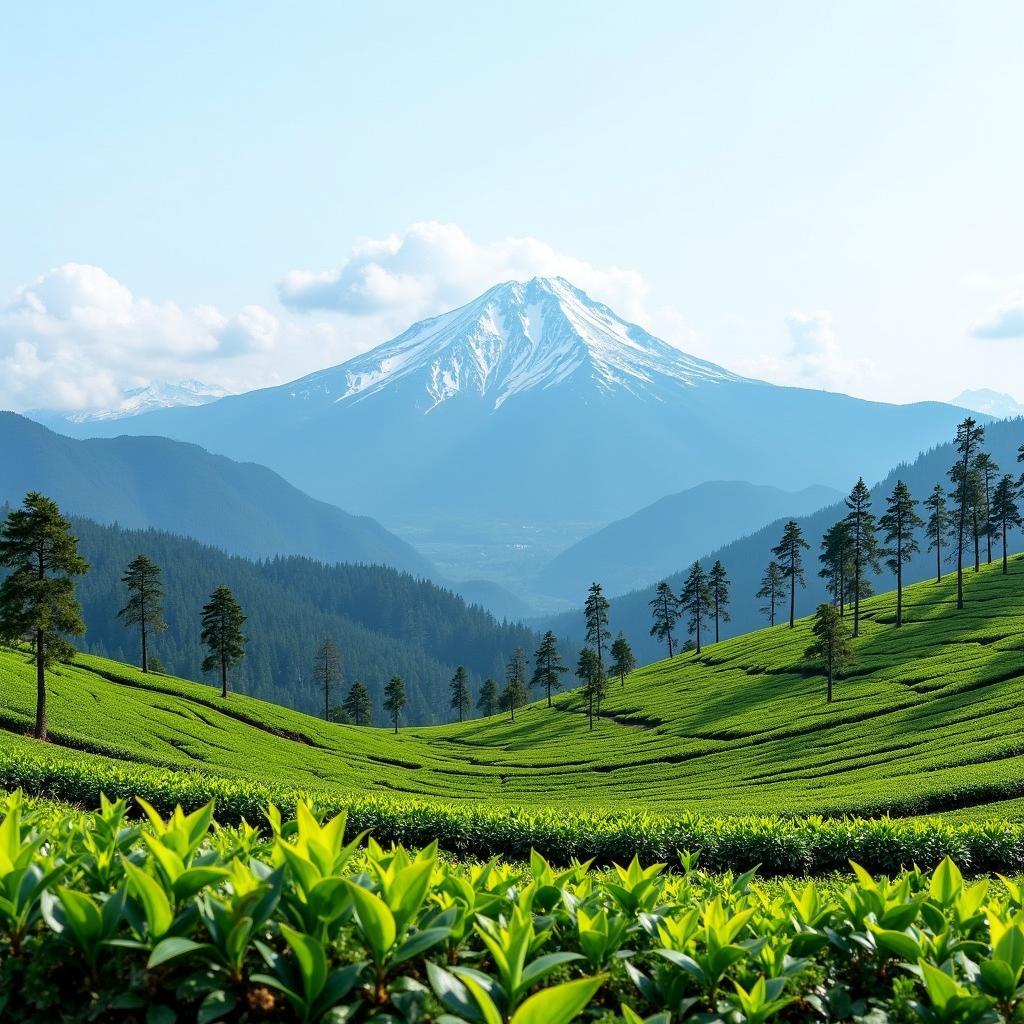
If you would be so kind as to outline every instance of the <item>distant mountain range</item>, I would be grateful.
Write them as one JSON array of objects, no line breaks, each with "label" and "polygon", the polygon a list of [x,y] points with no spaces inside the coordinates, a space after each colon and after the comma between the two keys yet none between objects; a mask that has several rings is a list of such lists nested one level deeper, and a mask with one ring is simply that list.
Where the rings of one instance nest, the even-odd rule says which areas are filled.
[{"label": "distant mountain range", "polygon": [[[736,479],[798,490],[811,481],[843,488],[852,475],[881,476],[895,459],[908,458],[950,434],[961,412],[940,402],[898,406],[748,380],[660,341],[560,278],[499,284],[462,308],[419,323],[373,351],[283,386],[232,396],[198,407],[163,409],[115,421],[67,424],[60,429],[81,435],[158,434],[196,443],[235,458],[263,462],[312,495],[369,514],[411,537],[417,526],[456,521],[487,522],[503,517],[530,526],[578,522],[579,537],[663,497],[707,480]],[[462,575],[487,575],[482,560],[473,565],[475,546],[467,542]]]},{"label": "distant mountain range", "polygon": [[553,559],[533,582],[533,588],[541,593],[578,600],[592,580],[600,580],[608,593],[620,593],[651,583],[715,549],[782,516],[801,516],[841,498],[839,490],[815,485],[796,492],[742,482],[712,481],[664,498],[576,543]]},{"label": "distant mountain range", "polygon": [[[707,552],[702,560],[706,566],[721,558],[732,580],[731,622],[724,626],[722,637],[738,635],[767,624],[759,609],[763,602],[755,597],[764,568],[772,557],[771,548],[779,541],[784,523],[784,517],[754,532]],[[952,444],[947,442],[922,453],[915,460],[894,467],[871,487],[874,512],[879,515],[884,511],[885,499],[899,479],[905,481],[918,501],[925,499],[937,482],[949,487],[948,471],[956,457]],[[624,594],[611,594],[610,624],[613,634],[623,630],[643,662],[665,656],[663,649],[649,634],[651,619],[649,605],[654,585]],[[811,547],[804,555],[807,588],[797,590],[797,615],[812,614],[817,604],[828,599],[824,581],[818,576],[820,543],[825,530],[847,513],[844,504],[835,502],[808,515],[796,516]],[[1015,419],[987,424],[985,446],[1002,472],[1018,477],[1021,466],[1016,460],[1018,448],[1024,440],[1024,424]],[[538,628],[550,628],[577,641],[582,640],[582,612],[575,610],[532,623]],[[903,571],[907,583],[927,579],[935,574],[935,553],[927,551],[927,540],[921,540],[921,550]],[[894,576],[884,568],[881,574],[870,579],[876,593],[895,588]],[[663,575],[678,593],[687,567],[679,564],[678,571]],[[1024,550],[1024,535],[1019,531],[1010,532],[1010,552]],[[943,572],[955,571],[955,565],[946,557]],[[677,631],[680,641],[686,638],[686,627],[681,623]],[[994,556],[998,558],[998,545],[993,541]]]},{"label": "distant mountain range", "polygon": [[987,389],[964,390],[955,398],[951,400],[951,404],[979,413],[998,418],[1004,418],[1024,416],[1024,405],[1014,399],[1011,395]]},{"label": "distant mountain range", "polygon": [[130,389],[125,392],[122,401],[112,408],[67,414],[45,411],[31,413],[32,417],[41,422],[59,424],[63,421],[80,424],[124,419],[159,409],[204,405],[228,395],[228,391],[218,386],[205,384],[195,379],[176,382],[155,381],[146,386]]},{"label": "distant mountain range", "polygon": [[431,564],[406,543],[368,517],[350,515],[337,508],[309,497],[267,468],[214,455],[197,446],[157,437],[123,437],[81,440],[66,437],[14,413],[0,412],[0,501],[17,505],[28,490],[40,490],[56,500],[67,512],[132,528],[151,527],[183,534],[238,555],[260,558],[275,555],[298,554],[334,562],[382,564],[425,577],[437,574]]}]

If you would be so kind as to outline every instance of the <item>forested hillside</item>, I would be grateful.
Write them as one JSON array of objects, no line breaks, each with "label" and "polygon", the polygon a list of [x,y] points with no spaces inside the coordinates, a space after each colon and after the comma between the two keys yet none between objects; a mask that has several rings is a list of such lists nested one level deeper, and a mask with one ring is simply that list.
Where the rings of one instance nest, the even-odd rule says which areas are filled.
[{"label": "forested hillside", "polygon": [[[753,533],[707,553],[700,559],[706,568],[720,559],[731,578],[731,621],[721,623],[723,637],[732,637],[758,628],[767,622],[761,609],[765,601],[757,597],[763,573],[772,556],[771,548],[779,542],[785,521],[780,519]],[[939,482],[948,490],[951,485],[948,474],[957,457],[951,441],[926,451],[912,462],[898,465],[882,480],[871,487],[872,507],[877,517],[885,510],[885,500],[899,479],[905,481],[916,500],[923,501]],[[643,663],[664,657],[664,645],[649,635],[652,622],[650,605],[657,579],[648,587],[612,598],[611,617],[612,632],[624,631]],[[818,575],[820,543],[825,531],[847,513],[846,506],[840,502],[805,516],[795,516],[811,549],[804,553],[806,588],[797,588],[797,615],[810,614],[820,602],[829,600],[825,580]],[[991,455],[1000,473],[1011,473],[1016,479],[1023,467],[1016,461],[1018,448],[1024,440],[1024,418],[988,423],[982,448]],[[903,569],[905,582],[925,580],[936,575],[936,555],[928,550],[928,540],[918,531],[920,550]],[[542,626],[578,640],[582,638],[583,620],[581,611],[574,610],[545,621]],[[868,580],[876,593],[894,588],[895,577],[882,560],[880,574],[869,573]],[[677,594],[690,567],[666,564],[662,573]],[[943,550],[943,572],[949,571],[952,548],[947,537]],[[1010,551],[1022,549],[1024,543],[1019,532],[1010,534]],[[682,622],[677,629],[680,643],[688,636]],[[992,546],[994,558],[1000,549],[994,539]],[[987,547],[983,541],[982,559],[987,560]],[[918,513],[926,517],[926,509],[918,506]],[[970,559],[973,571],[973,541]]]},{"label": "forested hillside", "polygon": [[382,566],[326,565],[307,558],[283,557],[254,562],[175,535],[153,530],[129,530],[72,517],[72,527],[92,568],[75,584],[88,630],[77,644],[82,650],[137,663],[138,637],[116,618],[127,597],[120,579],[128,562],[141,551],[163,568],[167,631],[152,638],[151,651],[169,672],[201,680],[200,609],[216,586],[227,584],[248,616],[246,656],[232,675],[232,685],[240,691],[311,713],[322,713],[323,698],[311,676],[317,645],[329,637],[341,648],[345,691],[354,679],[365,681],[380,719],[380,692],[391,675],[402,675],[410,698],[405,720],[424,724],[447,720],[448,684],[458,663],[468,667],[474,692],[487,674],[503,679],[505,662],[518,646],[532,654],[536,637],[524,626],[499,624],[488,613],[430,583]]},{"label": "forested hillside", "polygon": [[383,564],[428,577],[434,572],[429,561],[370,517],[354,515],[308,496],[262,465],[234,461],[199,447],[159,437],[68,438],[15,413],[0,411],[0,502],[18,503],[26,492],[35,489],[55,499],[66,513],[134,528],[156,528],[186,535],[246,557],[298,554],[333,562]]}]

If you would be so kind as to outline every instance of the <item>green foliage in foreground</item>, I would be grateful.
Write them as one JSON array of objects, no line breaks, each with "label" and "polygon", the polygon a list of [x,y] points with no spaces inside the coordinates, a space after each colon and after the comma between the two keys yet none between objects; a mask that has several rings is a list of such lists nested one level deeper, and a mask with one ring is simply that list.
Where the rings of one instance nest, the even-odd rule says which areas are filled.
[{"label": "green foliage in foreground", "polygon": [[534,853],[525,864],[443,862],[434,844],[415,852],[359,836],[347,842],[345,815],[327,818],[299,803],[294,821],[268,808],[268,832],[215,825],[213,804],[165,818],[143,803],[149,823],[135,826],[126,818],[126,801],[106,801],[91,815],[44,806],[24,809],[17,794],[0,807],[0,1012],[11,1021],[198,1020],[479,1024],[568,1024],[572,1021],[761,1023],[768,1020],[975,1022],[1017,1021],[1024,1008],[1024,887],[1007,878],[998,891],[986,878],[969,885],[951,860],[944,860],[931,875],[914,870],[893,881],[854,866],[855,880],[831,889],[811,883],[763,887],[753,873],[707,875],[694,855],[683,855],[677,874],[635,860],[602,875],[579,863],[558,871]]},{"label": "green foliage in foreground", "polygon": [[80,752],[46,748],[12,735],[10,745],[0,751],[0,789],[21,789],[35,796],[85,806],[96,806],[103,794],[124,799],[139,796],[167,815],[179,804],[192,811],[216,799],[219,821],[233,825],[260,820],[269,801],[292,815],[303,798],[332,814],[347,812],[350,836],[369,829],[380,841],[422,846],[436,841],[442,849],[461,857],[500,857],[522,861],[535,849],[555,864],[566,865],[574,859],[593,859],[600,864],[629,861],[635,855],[646,861],[672,860],[678,850],[700,849],[704,867],[714,871],[758,869],[763,876],[821,875],[846,870],[851,859],[872,870],[891,873],[917,865],[930,868],[949,855],[970,873],[1024,872],[1024,825],[1001,820],[944,822],[940,819],[827,819],[817,818],[668,816],[633,810],[611,813],[555,808],[529,809],[426,801],[394,796],[346,797],[322,789],[301,791],[253,782],[130,764]]}]

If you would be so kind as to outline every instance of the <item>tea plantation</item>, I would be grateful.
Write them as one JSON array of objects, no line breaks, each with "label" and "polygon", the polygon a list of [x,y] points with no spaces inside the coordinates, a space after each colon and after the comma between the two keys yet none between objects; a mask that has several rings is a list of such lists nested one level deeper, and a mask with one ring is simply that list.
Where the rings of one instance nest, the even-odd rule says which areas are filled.
[{"label": "tea plantation", "polygon": [[[834,704],[826,704],[823,678],[803,656],[810,639],[809,620],[762,630],[643,668],[612,688],[592,732],[580,694],[558,694],[551,709],[541,700],[517,713],[440,727],[391,731],[338,726],[234,693],[225,702],[211,686],[136,671],[125,665],[85,656],[51,676],[51,733],[68,757],[73,749],[164,769],[193,770],[223,779],[355,796],[377,794],[494,806],[566,807],[614,812],[625,809],[712,814],[914,814],[962,809],[1024,796],[1024,562],[1016,558],[1007,577],[995,566],[966,574],[967,607],[957,612],[953,576],[906,590],[906,624],[896,630],[892,594],[867,600],[854,666],[837,684]],[[34,700],[33,669],[18,652],[0,652],[0,725],[16,734],[30,725]],[[9,734],[5,747],[39,751],[39,745]]]}]

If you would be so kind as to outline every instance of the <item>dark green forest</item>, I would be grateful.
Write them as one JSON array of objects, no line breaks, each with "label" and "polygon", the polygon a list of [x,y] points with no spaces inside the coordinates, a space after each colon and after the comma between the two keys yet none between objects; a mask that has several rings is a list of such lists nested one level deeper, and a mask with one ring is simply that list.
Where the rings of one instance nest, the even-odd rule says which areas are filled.
[{"label": "dark green forest", "polygon": [[538,637],[526,627],[496,622],[488,613],[430,582],[381,566],[325,564],[295,555],[254,562],[180,536],[154,530],[129,530],[71,516],[72,527],[91,568],[76,584],[87,628],[78,649],[138,664],[138,634],[124,627],[116,615],[127,597],[120,578],[132,557],[143,552],[163,568],[167,630],[151,638],[150,651],[168,673],[214,682],[213,673],[204,678],[201,667],[204,653],[200,643],[200,610],[218,584],[228,585],[245,612],[246,655],[229,679],[232,689],[314,714],[322,714],[323,696],[313,677],[313,659],[323,640],[332,639],[341,651],[343,681],[334,703],[340,703],[353,681],[363,680],[372,698],[375,724],[383,724],[382,693],[388,679],[399,674],[405,681],[409,701],[402,718],[407,724],[447,721],[449,681],[460,663],[468,669],[474,698],[486,676],[502,677],[507,659],[518,647],[533,651]]}]

